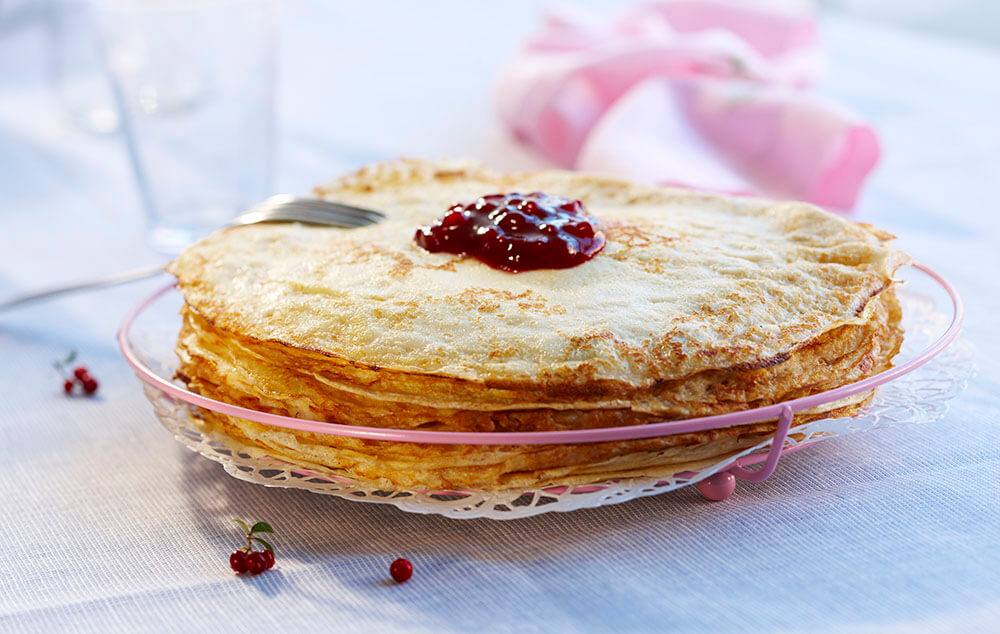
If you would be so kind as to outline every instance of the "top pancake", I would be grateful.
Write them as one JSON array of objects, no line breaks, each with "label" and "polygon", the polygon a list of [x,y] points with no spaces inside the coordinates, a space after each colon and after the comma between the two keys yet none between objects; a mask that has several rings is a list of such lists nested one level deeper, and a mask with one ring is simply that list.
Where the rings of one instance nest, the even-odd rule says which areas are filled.
[{"label": "top pancake", "polygon": [[[318,189],[317,195],[383,210],[390,218],[378,225],[350,230],[289,224],[257,225],[223,230],[191,247],[169,266],[190,307],[217,327],[245,336],[318,352],[390,372],[429,374],[497,386],[607,382],[639,387],[713,368],[751,369],[777,363],[825,332],[842,325],[862,323],[906,256],[886,245],[891,236],[805,204],[703,194],[569,172],[547,172],[501,175],[471,164],[403,161],[377,165]],[[582,200],[589,213],[602,221],[609,242],[591,261],[570,269],[504,273],[470,258],[424,252],[412,241],[417,225],[434,221],[454,202],[469,202],[484,194],[535,191]]]}]

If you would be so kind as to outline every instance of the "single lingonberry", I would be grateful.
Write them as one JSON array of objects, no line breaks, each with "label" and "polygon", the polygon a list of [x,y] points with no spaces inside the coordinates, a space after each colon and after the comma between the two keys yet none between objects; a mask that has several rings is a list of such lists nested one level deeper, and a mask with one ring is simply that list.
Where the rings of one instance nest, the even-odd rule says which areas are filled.
[{"label": "single lingonberry", "polygon": [[73,374],[76,379],[83,381],[89,376],[89,371],[86,367],[81,365],[76,367],[73,371]]},{"label": "single lingonberry", "polygon": [[251,574],[256,575],[262,573],[268,568],[266,559],[259,550],[248,554],[246,558],[246,565],[247,569]]},{"label": "single lingonberry", "polygon": [[273,552],[269,550],[259,551],[264,558],[267,570],[273,567],[275,562],[275,558]]},{"label": "single lingonberry", "polygon": [[94,394],[97,390],[99,386],[98,382],[90,376],[88,376],[82,380],[82,384],[84,392],[88,395]]},{"label": "single lingonberry", "polygon": [[246,572],[248,568],[247,563],[247,554],[242,550],[237,550],[231,554],[229,559],[231,568],[238,573]]},{"label": "single lingonberry", "polygon": [[63,386],[65,394],[71,394],[72,390],[73,390],[74,382],[71,380],[66,379]]},{"label": "single lingonberry", "polygon": [[466,219],[460,209],[455,211],[451,211],[447,214],[445,216],[442,221],[442,225],[446,227],[458,226]]},{"label": "single lingonberry", "polygon": [[395,581],[402,583],[411,578],[413,571],[413,567],[410,561],[404,558],[399,558],[390,564],[390,574]]}]

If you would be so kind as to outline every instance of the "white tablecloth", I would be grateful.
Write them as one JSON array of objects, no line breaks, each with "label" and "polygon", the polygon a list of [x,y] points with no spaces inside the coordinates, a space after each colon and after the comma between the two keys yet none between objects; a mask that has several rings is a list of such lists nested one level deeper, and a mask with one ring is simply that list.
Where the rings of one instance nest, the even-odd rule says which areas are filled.
[{"label": "white tablecloth", "polygon": [[[83,295],[0,315],[0,631],[609,631],[996,631],[1000,626],[1000,339],[998,335],[1000,256],[1000,125],[1000,56],[994,51],[828,18],[822,29],[832,57],[832,75],[822,88],[866,113],[882,132],[886,156],[855,215],[899,234],[899,245],[953,279],[969,303],[966,338],[975,344],[980,372],[941,423],[888,429],[839,439],[783,459],[775,476],[763,484],[741,483],[729,502],[708,504],[692,489],[600,509],[508,522],[458,521],[236,481],[218,466],[183,449],[160,427],[112,338],[127,308],[161,282],[153,281]],[[403,155],[482,157],[503,168],[541,164],[506,141],[493,118],[490,81],[533,23],[534,2],[509,6],[462,3],[398,3],[391,11],[292,3],[286,9],[280,93],[279,189],[293,192],[366,161]],[[44,83],[45,41],[41,28],[27,27],[0,39],[0,294],[158,261],[142,242],[142,216],[119,141],[88,136],[63,125]],[[231,517],[269,520],[276,528],[277,568],[256,578],[235,578],[225,558],[240,542]],[[76,348],[101,382],[99,399],[65,399],[49,362]],[[408,556],[417,572],[404,586],[386,582],[389,561]]]}]

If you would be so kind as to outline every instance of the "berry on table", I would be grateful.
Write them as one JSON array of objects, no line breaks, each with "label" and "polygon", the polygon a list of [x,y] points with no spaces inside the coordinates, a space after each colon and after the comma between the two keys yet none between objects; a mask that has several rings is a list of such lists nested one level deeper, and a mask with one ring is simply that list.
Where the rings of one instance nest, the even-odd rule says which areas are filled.
[{"label": "berry on table", "polygon": [[252,574],[256,575],[263,572],[268,568],[266,558],[261,553],[261,552],[250,552],[246,557],[246,566],[248,571]]},{"label": "berry on table", "polygon": [[265,549],[259,553],[264,557],[267,570],[273,567],[275,562],[275,558],[273,552]]},{"label": "berry on table", "polygon": [[231,568],[238,573],[242,573],[248,571],[247,560],[247,554],[242,550],[237,550],[231,554],[229,559]]},{"label": "berry on table", "polygon": [[75,384],[79,384],[84,394],[90,396],[97,392],[99,384],[93,377],[86,366],[78,365],[70,371],[69,367],[77,357],[77,353],[73,351],[64,360],[53,362],[56,369],[64,379],[63,388],[65,394],[69,395],[73,394]]},{"label": "berry on table", "polygon": [[411,562],[404,558],[399,558],[392,562],[390,566],[390,574],[395,581],[401,583],[405,582],[411,578],[413,571],[413,567]]},{"label": "berry on table", "polygon": [[[230,567],[238,573],[249,572],[255,576],[273,567],[275,562],[273,547],[265,540],[257,535],[261,533],[273,533],[273,529],[268,523],[261,521],[256,522],[252,527],[242,520],[234,519],[233,521],[240,525],[244,531],[247,545],[230,555]],[[254,550],[254,541],[264,548],[258,552]]]}]

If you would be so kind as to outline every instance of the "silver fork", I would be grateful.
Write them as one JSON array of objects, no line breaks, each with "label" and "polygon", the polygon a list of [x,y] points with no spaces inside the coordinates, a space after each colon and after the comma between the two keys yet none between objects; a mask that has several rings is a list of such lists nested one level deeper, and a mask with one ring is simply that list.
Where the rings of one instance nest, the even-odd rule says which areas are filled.
[{"label": "silver fork", "polygon": [[[385,218],[384,214],[378,211],[325,200],[302,198],[285,195],[277,195],[266,200],[236,217],[226,226],[240,226],[268,222],[298,222],[347,228],[354,228],[376,223]],[[158,265],[123,272],[104,277],[16,295],[0,302],[0,311],[78,291],[100,288],[148,278],[163,272],[163,265]]]}]

